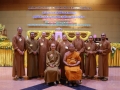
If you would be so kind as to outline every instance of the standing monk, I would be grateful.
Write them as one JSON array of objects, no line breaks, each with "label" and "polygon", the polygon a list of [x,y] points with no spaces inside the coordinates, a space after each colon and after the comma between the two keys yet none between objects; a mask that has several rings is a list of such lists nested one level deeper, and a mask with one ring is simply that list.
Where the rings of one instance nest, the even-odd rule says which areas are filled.
[{"label": "standing monk", "polygon": [[58,50],[60,53],[60,62],[61,76],[61,82],[63,85],[66,81],[66,79],[64,67],[65,66],[63,62],[63,60],[65,52],[69,51],[68,50],[68,47],[70,43],[67,39],[67,36],[65,35],[62,36],[63,41],[59,43]]},{"label": "standing monk", "polygon": [[15,81],[16,79],[23,80],[23,77],[25,74],[24,59],[25,45],[25,39],[22,35],[22,29],[23,28],[19,27],[17,29],[17,35],[14,36],[12,40],[13,50],[14,48],[14,54],[13,67],[12,76],[15,77]]},{"label": "standing monk", "polygon": [[51,38],[48,42],[48,47],[50,51],[51,47],[51,44],[54,43],[56,47],[55,49],[56,51],[59,43],[59,41],[58,43],[55,39],[55,35],[53,34],[52,33]]},{"label": "standing monk", "polygon": [[48,40],[44,37],[46,37],[46,32],[42,32],[42,36],[39,40],[40,49],[39,50],[39,75],[40,77],[44,77],[44,71],[46,67],[46,54],[48,50]]},{"label": "standing monk", "polygon": [[99,48],[98,52],[99,56],[98,61],[98,76],[100,77],[97,77],[101,80],[106,81],[108,80],[108,57],[109,53],[111,50],[111,46],[109,41],[107,40],[106,39],[106,35],[107,34],[103,33],[101,35],[101,42],[99,44]]},{"label": "standing monk", "polygon": [[76,39],[72,41],[74,42],[72,42],[75,47],[76,50],[79,54],[81,58],[80,68],[82,69],[82,73],[84,73],[85,72],[84,67],[84,44],[85,46],[84,42],[80,37],[80,33],[78,32],[76,32]]},{"label": "standing monk", "polygon": [[37,77],[38,77],[38,59],[39,45],[38,40],[35,40],[34,37],[35,37],[34,32],[31,32],[30,35],[30,39],[26,40],[27,56],[27,75],[29,79],[31,79]]},{"label": "standing monk", "polygon": [[96,74],[96,58],[97,46],[94,42],[93,40],[93,36],[91,35],[90,34],[88,43],[85,44],[85,72],[86,78],[88,78],[93,79]]}]

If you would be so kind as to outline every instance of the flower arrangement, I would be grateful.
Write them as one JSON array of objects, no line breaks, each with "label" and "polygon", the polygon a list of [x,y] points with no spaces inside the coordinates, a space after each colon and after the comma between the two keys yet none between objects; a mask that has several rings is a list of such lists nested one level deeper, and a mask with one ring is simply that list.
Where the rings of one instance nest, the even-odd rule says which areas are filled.
[{"label": "flower arrangement", "polygon": [[115,50],[116,52],[116,47],[112,46],[114,47],[111,47],[111,57],[114,58]]}]

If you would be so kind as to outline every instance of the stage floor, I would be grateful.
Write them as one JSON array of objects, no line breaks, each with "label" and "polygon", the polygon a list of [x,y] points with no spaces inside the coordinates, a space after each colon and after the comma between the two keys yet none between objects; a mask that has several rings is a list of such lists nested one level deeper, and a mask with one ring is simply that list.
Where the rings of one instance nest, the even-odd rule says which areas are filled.
[{"label": "stage floor", "polygon": [[[41,84],[44,83],[44,80],[39,78],[37,79],[27,80],[27,79],[26,75],[24,78],[26,79],[22,81],[17,81],[13,80],[12,75],[12,67],[0,67],[0,90],[19,90],[34,86],[35,85]],[[109,80],[107,81],[102,81],[98,80],[94,79],[96,80],[84,79],[82,80],[82,84],[80,85],[85,86],[93,89],[102,90],[120,90],[120,67],[110,67],[109,70]],[[73,88],[69,87],[59,84],[56,86],[48,87],[43,90],[74,90]]]}]

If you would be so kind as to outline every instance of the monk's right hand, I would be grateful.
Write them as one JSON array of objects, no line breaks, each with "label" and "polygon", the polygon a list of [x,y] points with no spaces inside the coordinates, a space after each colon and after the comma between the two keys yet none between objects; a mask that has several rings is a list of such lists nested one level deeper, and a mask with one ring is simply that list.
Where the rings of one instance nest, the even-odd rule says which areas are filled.
[{"label": "monk's right hand", "polygon": [[55,66],[51,65],[49,66],[52,68]]},{"label": "monk's right hand", "polygon": [[18,54],[23,55],[23,52],[21,51],[18,52],[20,53]]},{"label": "monk's right hand", "polygon": [[66,64],[71,67],[74,65],[70,64]]},{"label": "monk's right hand", "polygon": [[35,51],[33,53],[35,56],[37,52]]}]

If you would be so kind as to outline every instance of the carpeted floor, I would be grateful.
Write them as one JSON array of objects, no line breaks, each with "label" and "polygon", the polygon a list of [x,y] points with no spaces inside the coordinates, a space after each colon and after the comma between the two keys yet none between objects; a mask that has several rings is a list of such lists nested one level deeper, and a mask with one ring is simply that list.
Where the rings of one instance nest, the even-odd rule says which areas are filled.
[{"label": "carpeted floor", "polygon": [[[41,90],[46,89],[50,87],[52,87],[47,85],[48,84],[43,83],[41,84],[40,84],[33,86],[23,89],[21,90]],[[71,86],[70,88],[72,89],[79,90],[96,90],[92,88],[91,88],[81,85],[75,87]],[[66,85],[64,85],[68,87],[70,86]]]}]

